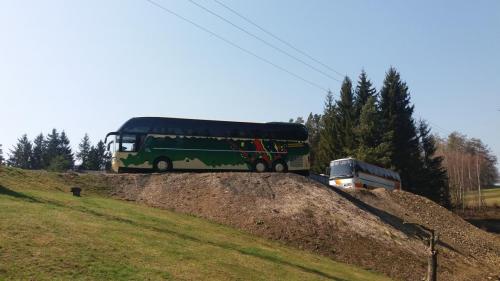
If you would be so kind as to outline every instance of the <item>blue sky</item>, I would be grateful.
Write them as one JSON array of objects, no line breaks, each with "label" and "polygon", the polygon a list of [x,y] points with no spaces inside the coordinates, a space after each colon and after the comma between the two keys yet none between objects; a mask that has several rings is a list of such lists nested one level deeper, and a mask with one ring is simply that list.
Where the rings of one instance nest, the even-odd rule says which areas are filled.
[{"label": "blue sky", "polygon": [[[24,132],[32,138],[40,132],[48,133],[51,128],[65,129],[75,147],[86,131],[95,142],[133,116],[164,116],[252,121],[287,121],[290,117],[305,116],[310,112],[321,112],[325,93],[277,69],[166,13],[144,0],[73,1],[51,0],[44,1],[0,0],[0,142],[7,151]],[[437,133],[444,135],[454,130],[482,139],[500,156],[500,1],[342,1],[256,0],[248,1],[220,0],[341,73],[345,73],[355,80],[363,67],[378,89],[381,85],[386,69],[395,66],[409,85],[417,115],[430,121]],[[340,84],[272,49],[185,0],[155,0],[162,5],[297,74],[337,93]],[[212,0],[195,0],[294,55],[300,56],[226,10]]]}]

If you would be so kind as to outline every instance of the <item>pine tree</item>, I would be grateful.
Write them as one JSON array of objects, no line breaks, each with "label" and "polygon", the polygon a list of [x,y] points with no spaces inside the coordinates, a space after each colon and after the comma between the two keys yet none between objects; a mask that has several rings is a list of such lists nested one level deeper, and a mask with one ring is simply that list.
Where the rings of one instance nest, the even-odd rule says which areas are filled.
[{"label": "pine tree", "polygon": [[59,144],[57,150],[58,151],[57,155],[62,157],[65,161],[66,165],[64,168],[65,170],[73,168],[74,164],[73,154],[71,149],[70,142],[64,131],[62,131],[59,138]]},{"label": "pine tree", "polygon": [[110,152],[106,149],[106,145],[104,141],[100,140],[97,144],[97,150],[99,153],[101,161],[101,165],[100,169],[102,170],[106,170],[111,168],[111,160],[112,158]]},{"label": "pine tree", "polygon": [[420,180],[418,194],[422,195],[448,208],[450,207],[450,193],[448,183],[447,173],[443,166],[443,157],[435,155],[437,150],[435,138],[430,133],[431,131],[428,125],[425,121],[421,120],[418,125],[418,129],[420,141],[420,146],[422,166],[421,172],[419,174]]},{"label": "pine tree", "polygon": [[357,146],[355,156],[358,159],[370,163],[382,166],[386,166],[390,161],[385,154],[386,146],[382,141],[382,132],[380,127],[381,121],[380,114],[377,107],[375,96],[370,96],[365,103],[360,113],[359,123],[356,127],[354,131],[357,142]]},{"label": "pine tree", "polygon": [[317,159],[314,164],[313,170],[324,172],[325,168],[329,166],[330,161],[340,158],[343,153],[339,143],[338,132],[338,124],[337,107],[334,100],[332,92],[329,91],[326,97],[324,109],[324,112],[321,119],[321,126],[319,132],[319,141],[317,155]]},{"label": "pine tree", "polygon": [[44,166],[47,168],[50,164],[53,158],[54,158],[58,155],[59,151],[58,147],[60,146],[59,143],[60,141],[59,134],[55,128],[46,136],[45,143],[44,142],[45,151],[43,159]]},{"label": "pine tree", "polygon": [[362,70],[356,87],[354,99],[354,115],[356,118],[360,118],[362,108],[366,103],[370,97],[376,97],[376,89],[372,85],[371,81],[367,78],[366,71]]},{"label": "pine tree", "polygon": [[319,170],[314,169],[317,168],[315,164],[316,161],[320,138],[321,116],[320,114],[316,114],[310,113],[305,124],[308,131],[308,138],[310,149],[310,164],[313,170],[313,171],[321,173],[324,172]]},{"label": "pine tree", "polygon": [[3,155],[2,143],[1,145],[0,143],[0,165],[3,165],[4,160]]},{"label": "pine tree", "polygon": [[11,151],[8,163],[11,166],[20,168],[25,169],[30,169],[31,165],[32,145],[25,133],[21,138],[18,139],[18,142]]},{"label": "pine tree", "polygon": [[338,123],[337,132],[340,143],[339,143],[342,148],[342,157],[344,157],[352,155],[356,146],[353,129],[355,125],[355,119],[353,103],[353,98],[352,83],[349,77],[345,77],[341,87],[340,95],[340,99],[341,100],[337,101],[336,119]]},{"label": "pine tree", "polygon": [[42,133],[41,133],[34,139],[33,144],[33,150],[31,162],[32,162],[32,168],[35,169],[41,169],[46,168],[44,161],[46,148],[45,150],[45,142],[44,137]]},{"label": "pine tree", "polygon": [[294,120],[293,118],[290,118],[288,122],[291,123],[304,124],[304,120],[303,117],[300,116],[298,117]]},{"label": "pine tree", "polygon": [[392,160],[390,167],[401,174],[403,188],[418,194],[418,175],[414,172],[419,170],[421,166],[420,158],[419,143],[416,126],[412,116],[414,109],[410,101],[410,94],[407,86],[405,82],[401,81],[400,74],[392,66],[387,73],[380,94],[380,109],[382,121],[382,127],[384,132],[383,141],[384,146],[386,146],[385,157]]},{"label": "pine tree", "polygon": [[90,169],[90,157],[91,147],[90,140],[88,136],[88,134],[85,134],[80,144],[79,145],[79,150],[76,155],[76,159],[80,160],[81,161],[81,165],[80,165],[82,169]]},{"label": "pine tree", "polygon": [[89,158],[89,169],[92,170],[101,170],[106,169],[106,168],[109,164],[111,160],[111,158],[109,154],[106,150],[105,144],[101,139],[94,148],[94,146],[93,145],[90,149]]}]

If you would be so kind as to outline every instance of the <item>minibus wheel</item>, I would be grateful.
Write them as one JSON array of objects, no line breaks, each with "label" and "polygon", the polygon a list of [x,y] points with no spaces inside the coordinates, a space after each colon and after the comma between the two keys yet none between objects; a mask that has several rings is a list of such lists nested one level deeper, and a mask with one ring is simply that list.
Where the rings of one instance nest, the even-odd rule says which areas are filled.
[{"label": "minibus wheel", "polygon": [[160,157],[156,159],[153,164],[153,168],[156,172],[163,173],[172,170],[172,164],[171,160],[166,157]]}]

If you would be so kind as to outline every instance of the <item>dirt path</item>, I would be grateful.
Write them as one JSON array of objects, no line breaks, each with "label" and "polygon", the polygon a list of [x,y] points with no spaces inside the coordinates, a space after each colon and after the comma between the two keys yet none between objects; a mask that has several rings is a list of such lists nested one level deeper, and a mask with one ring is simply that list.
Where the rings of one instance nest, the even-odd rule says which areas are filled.
[{"label": "dirt path", "polygon": [[299,248],[314,251],[338,260],[378,271],[400,280],[421,280],[425,273],[426,262],[425,233],[417,227],[406,222],[418,223],[437,230],[440,238],[439,247],[439,280],[496,280],[500,273],[500,238],[478,229],[427,199],[404,192],[390,192],[383,190],[347,192],[330,189],[301,176],[290,174],[217,173],[173,173],[161,175],[142,175],[136,174],[114,175],[101,175],[113,189],[112,195],[121,199],[137,201],[151,206],[173,210],[202,217]]}]

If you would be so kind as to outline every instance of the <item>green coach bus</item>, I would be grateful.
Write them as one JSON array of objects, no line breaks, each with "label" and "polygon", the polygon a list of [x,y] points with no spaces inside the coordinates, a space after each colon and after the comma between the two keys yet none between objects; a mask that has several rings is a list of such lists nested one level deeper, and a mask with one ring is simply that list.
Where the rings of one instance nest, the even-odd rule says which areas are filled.
[{"label": "green coach bus", "polygon": [[306,127],[301,124],[277,122],[257,123],[154,117],[136,117],[127,121],[115,132],[107,133],[106,140],[108,149],[112,154],[112,170],[119,172],[135,170],[152,170],[158,172],[165,172],[173,170],[223,170],[264,172],[268,171],[281,172],[294,172],[304,174],[309,172],[309,155],[308,134]]}]

